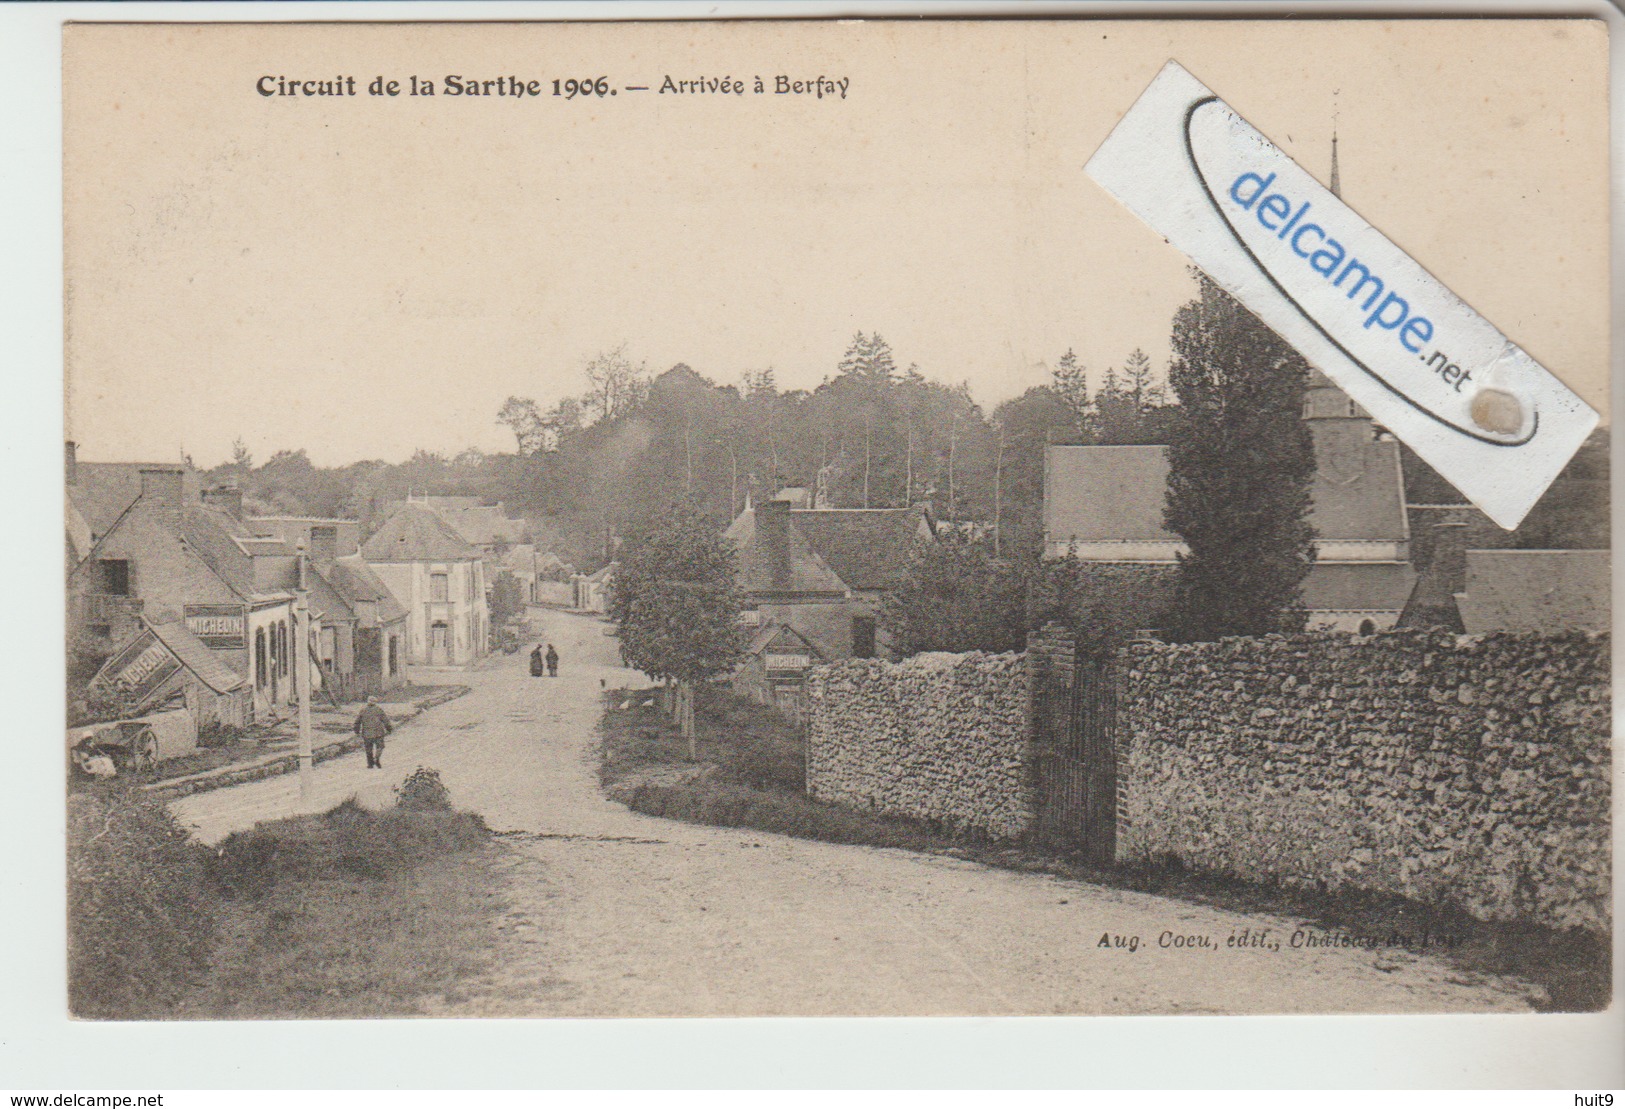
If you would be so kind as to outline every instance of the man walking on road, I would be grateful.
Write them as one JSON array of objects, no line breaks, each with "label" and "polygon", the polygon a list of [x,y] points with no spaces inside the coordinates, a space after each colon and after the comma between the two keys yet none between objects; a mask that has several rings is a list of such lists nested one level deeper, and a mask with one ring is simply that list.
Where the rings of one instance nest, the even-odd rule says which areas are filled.
[{"label": "man walking on road", "polygon": [[366,705],[357,716],[353,730],[362,737],[365,750],[368,768],[381,768],[381,756],[385,745],[384,738],[393,731],[387,715],[378,705],[376,696],[368,696]]},{"label": "man walking on road", "polygon": [[559,655],[553,644],[549,643],[547,648],[546,657],[546,661],[549,677],[556,677],[559,663]]}]

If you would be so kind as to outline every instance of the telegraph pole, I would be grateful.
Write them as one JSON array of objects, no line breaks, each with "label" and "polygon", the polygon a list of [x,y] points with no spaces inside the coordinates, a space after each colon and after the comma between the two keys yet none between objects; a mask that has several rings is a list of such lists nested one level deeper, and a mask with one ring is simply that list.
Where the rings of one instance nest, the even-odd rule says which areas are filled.
[{"label": "telegraph pole", "polygon": [[300,811],[313,812],[314,803],[312,726],[311,721],[310,617],[306,542],[302,537],[297,544],[298,581],[295,596],[295,634],[294,638],[295,668],[298,696],[298,746],[297,751]]}]

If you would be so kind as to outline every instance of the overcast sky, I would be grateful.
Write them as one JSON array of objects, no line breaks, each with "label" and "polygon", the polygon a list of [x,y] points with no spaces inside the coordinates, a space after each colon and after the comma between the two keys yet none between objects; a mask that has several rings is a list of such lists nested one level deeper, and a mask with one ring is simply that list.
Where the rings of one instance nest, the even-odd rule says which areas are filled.
[{"label": "overcast sky", "polygon": [[[319,464],[513,446],[494,414],[509,393],[551,402],[581,390],[583,361],[622,342],[655,372],[682,360],[720,383],[771,365],[782,387],[813,387],[833,371],[854,330],[880,330],[904,365],[970,389],[988,407],[1046,379],[1045,366],[1071,345],[1096,375],[1139,346],[1164,365],[1171,314],[1192,293],[1183,258],[1082,174],[1083,163],[1166,60],[1175,58],[1323,181],[1337,115],[1344,199],[1594,405],[1604,409],[1608,343],[1606,52],[1597,24],[1500,22],[950,23],[69,28],[65,65],[69,430],[86,459],[226,459],[237,436],[259,457],[302,446]],[[535,99],[365,96],[371,78],[450,75],[538,79],[547,95]],[[848,97],[659,94],[664,77],[847,77]],[[327,78],[357,77],[358,98],[260,97],[259,77]],[[554,77],[598,77],[651,90],[570,103],[550,95]]]}]

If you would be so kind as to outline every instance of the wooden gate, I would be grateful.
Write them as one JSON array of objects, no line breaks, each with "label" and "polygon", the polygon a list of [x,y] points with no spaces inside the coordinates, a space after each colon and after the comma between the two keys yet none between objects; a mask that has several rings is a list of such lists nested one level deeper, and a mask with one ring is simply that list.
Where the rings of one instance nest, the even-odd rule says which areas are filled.
[{"label": "wooden gate", "polygon": [[1037,677],[1034,690],[1035,772],[1037,795],[1036,832],[1046,841],[1082,848],[1092,861],[1111,862],[1115,854],[1116,808],[1116,774],[1115,751],[1117,681],[1114,664],[1109,659],[1099,664],[1081,660],[1078,665]]}]

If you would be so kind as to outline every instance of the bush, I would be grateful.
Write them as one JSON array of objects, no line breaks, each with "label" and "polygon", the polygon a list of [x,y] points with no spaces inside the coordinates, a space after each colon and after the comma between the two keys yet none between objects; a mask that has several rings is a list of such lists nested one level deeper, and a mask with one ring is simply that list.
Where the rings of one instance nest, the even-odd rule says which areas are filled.
[{"label": "bush", "polygon": [[111,786],[75,793],[68,799],[68,948],[70,1009],[76,1016],[97,1019],[149,1019],[166,1015],[191,981],[203,974],[218,927],[217,906],[206,876],[210,853],[187,834],[166,808],[135,789]]},{"label": "bush", "polygon": [[435,769],[419,766],[395,791],[398,808],[409,810],[451,812],[452,808],[449,791]]}]

